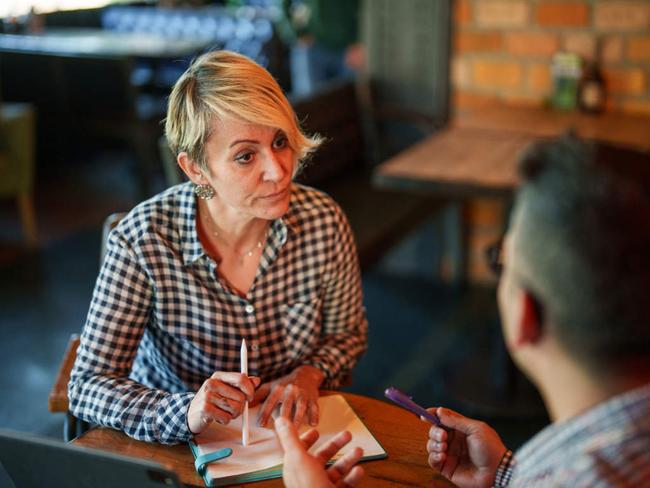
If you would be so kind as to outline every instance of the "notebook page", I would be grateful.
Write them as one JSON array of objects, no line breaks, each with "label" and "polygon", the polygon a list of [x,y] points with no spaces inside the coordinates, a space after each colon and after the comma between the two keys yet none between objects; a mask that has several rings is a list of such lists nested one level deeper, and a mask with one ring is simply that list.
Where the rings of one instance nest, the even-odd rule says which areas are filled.
[{"label": "notebook page", "polygon": [[[227,426],[213,424],[194,439],[200,454],[212,452],[222,448],[232,448],[233,454],[229,457],[209,465],[207,469],[208,476],[214,479],[252,473],[277,466],[282,463],[283,455],[281,447],[273,430],[259,427],[255,425],[260,406],[250,409],[250,441],[247,447],[241,445],[241,416],[234,420]],[[319,397],[319,423],[316,427],[320,434],[319,439],[310,451],[314,451],[342,430],[349,430],[352,434],[352,441],[341,450],[334,459],[336,459],[357,446],[364,448],[364,457],[385,456],[385,451],[368,430],[341,395]],[[309,426],[303,425],[299,431],[303,432],[309,430]]]}]

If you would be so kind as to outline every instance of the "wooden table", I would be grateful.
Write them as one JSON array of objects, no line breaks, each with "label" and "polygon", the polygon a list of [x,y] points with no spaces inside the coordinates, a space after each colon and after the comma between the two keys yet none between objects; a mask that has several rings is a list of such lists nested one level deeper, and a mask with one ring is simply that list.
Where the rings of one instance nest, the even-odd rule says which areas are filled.
[{"label": "wooden table", "polygon": [[381,187],[397,189],[409,189],[415,192],[462,198],[491,195],[509,195],[517,185],[517,163],[522,152],[529,144],[541,138],[556,136],[573,127],[580,136],[628,146],[643,150],[650,150],[650,117],[620,114],[587,115],[576,112],[561,112],[544,109],[501,107],[461,111],[447,129],[439,131],[378,166],[373,176],[374,183]]},{"label": "wooden table", "polygon": [[[446,487],[455,486],[427,466],[426,440],[429,426],[407,411],[381,401],[348,393],[341,393],[388,453],[388,459],[364,462],[363,466],[366,474],[360,487]],[[187,445],[166,446],[137,441],[116,430],[101,428],[94,428],[72,442],[76,445],[99,449],[156,462],[176,472],[183,483],[192,486],[204,486],[202,479],[196,474],[193,464],[193,457]],[[273,487],[282,487],[281,479],[276,479],[238,486]]]},{"label": "wooden table", "polygon": [[573,127],[578,135],[650,151],[650,118],[623,114],[588,115],[577,112],[561,112],[545,109],[507,107],[503,106],[461,111],[447,128],[435,133],[379,165],[373,173],[373,183],[382,188],[396,189],[451,198],[452,202],[446,224],[446,253],[450,258],[452,281],[462,285],[466,278],[466,231],[462,220],[464,200],[477,197],[510,197],[518,184],[517,165],[524,150],[534,141],[559,135]]},{"label": "wooden table", "polygon": [[625,114],[609,113],[598,115],[590,115],[574,111],[569,112],[544,109],[507,107],[495,107],[487,109],[464,110],[460,112],[455,119],[454,126],[462,128],[487,129],[513,133],[520,133],[527,134],[537,137],[551,137],[559,135],[567,129],[573,127],[581,137],[600,140],[615,144],[626,145],[642,150],[650,150],[650,117]]},{"label": "wooden table", "polygon": [[436,133],[419,143],[412,146],[379,166],[373,176],[373,182],[381,187],[413,191],[419,193],[427,193],[454,198],[465,198],[483,196],[508,196],[517,184],[516,163],[520,154],[536,137],[526,134],[504,132],[488,129],[456,127],[452,126]]}]

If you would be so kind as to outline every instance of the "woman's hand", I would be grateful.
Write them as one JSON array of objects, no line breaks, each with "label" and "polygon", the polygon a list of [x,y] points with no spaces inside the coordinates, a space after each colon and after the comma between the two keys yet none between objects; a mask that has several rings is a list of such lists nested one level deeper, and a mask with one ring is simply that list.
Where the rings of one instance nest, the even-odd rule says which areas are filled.
[{"label": "woman's hand", "polygon": [[318,407],[319,388],[324,378],[324,374],[318,369],[312,366],[304,365],[297,368],[291,373],[279,379],[261,386],[255,396],[257,401],[265,400],[260,410],[257,424],[263,427],[267,425],[276,406],[281,405],[280,416],[291,419],[298,427],[306,418],[311,426],[317,425],[319,416]]},{"label": "woman's hand", "polygon": [[216,372],[204,382],[189,405],[187,419],[188,425],[192,433],[197,434],[201,432],[212,422],[217,422],[225,425],[242,413],[246,401],[253,401],[255,394],[255,389],[261,382],[260,378],[247,376],[239,373]]},{"label": "woman's hand", "polygon": [[430,428],[427,446],[429,465],[440,472],[451,481],[460,487],[488,487],[493,485],[497,469],[506,449],[497,433],[486,423],[471,419],[445,408],[432,408],[427,411],[437,414],[443,425],[449,428],[449,432],[435,425]]}]

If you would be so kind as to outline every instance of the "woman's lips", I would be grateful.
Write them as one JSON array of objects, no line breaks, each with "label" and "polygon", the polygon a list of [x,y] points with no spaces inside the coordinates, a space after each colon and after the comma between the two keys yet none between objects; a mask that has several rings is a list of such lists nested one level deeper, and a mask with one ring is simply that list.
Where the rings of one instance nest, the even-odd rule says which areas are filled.
[{"label": "woman's lips", "polygon": [[285,196],[288,191],[288,187],[278,192],[260,197],[261,198],[267,200],[279,199],[280,198]]}]

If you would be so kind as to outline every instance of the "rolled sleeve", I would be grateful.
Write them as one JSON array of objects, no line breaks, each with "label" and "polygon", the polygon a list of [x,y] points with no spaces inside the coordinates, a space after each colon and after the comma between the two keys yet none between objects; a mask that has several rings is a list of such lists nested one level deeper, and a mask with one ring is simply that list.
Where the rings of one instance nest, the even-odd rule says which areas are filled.
[{"label": "rolled sleeve", "polygon": [[174,444],[191,438],[191,433],[187,427],[186,412],[194,393],[174,394],[157,389],[149,388],[128,378],[136,354],[149,317],[152,300],[152,287],[146,273],[141,267],[133,251],[114,231],[109,238],[107,254],[97,281],[68,387],[70,411],[80,419],[124,431],[128,435],[140,440]]}]

